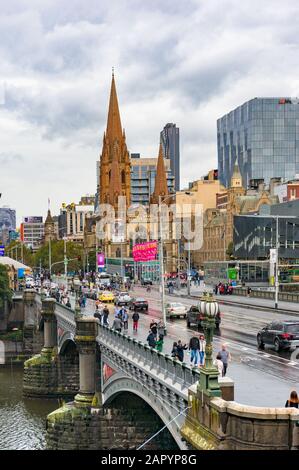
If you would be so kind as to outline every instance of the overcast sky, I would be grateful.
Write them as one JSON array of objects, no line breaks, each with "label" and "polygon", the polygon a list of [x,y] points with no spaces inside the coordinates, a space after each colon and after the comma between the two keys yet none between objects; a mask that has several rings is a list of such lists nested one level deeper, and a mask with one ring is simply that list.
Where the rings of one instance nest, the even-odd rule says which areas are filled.
[{"label": "overcast sky", "polygon": [[167,122],[175,122],[180,129],[181,143],[181,184],[185,185],[217,165],[216,140],[216,119],[248,99],[258,96],[299,96],[298,32],[299,2],[295,0],[242,0],[106,0],[0,0],[0,62],[2,86],[0,96],[0,191],[2,195],[0,203],[16,209],[18,222],[25,215],[45,215],[49,196],[53,213],[57,215],[62,202],[77,202],[82,194],[96,192],[96,161],[99,157],[106,120],[112,66],[114,66],[122,123],[126,131],[129,152],[140,152],[142,156],[157,156],[160,131]]}]

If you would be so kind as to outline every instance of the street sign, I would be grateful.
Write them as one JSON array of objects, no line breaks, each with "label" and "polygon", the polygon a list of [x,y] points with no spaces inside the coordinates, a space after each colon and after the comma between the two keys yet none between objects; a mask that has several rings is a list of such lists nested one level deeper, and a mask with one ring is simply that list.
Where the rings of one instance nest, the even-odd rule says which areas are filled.
[{"label": "street sign", "polygon": [[274,265],[277,261],[277,250],[275,249],[270,249],[270,263],[274,263]]},{"label": "street sign", "polygon": [[5,254],[5,249],[4,245],[0,245],[0,256],[4,256]]}]

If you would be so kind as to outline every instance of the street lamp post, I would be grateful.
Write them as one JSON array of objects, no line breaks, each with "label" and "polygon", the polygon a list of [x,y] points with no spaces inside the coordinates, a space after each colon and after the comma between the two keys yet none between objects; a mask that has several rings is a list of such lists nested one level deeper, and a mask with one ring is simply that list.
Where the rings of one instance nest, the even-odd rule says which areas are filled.
[{"label": "street lamp post", "polygon": [[190,239],[188,242],[188,265],[187,282],[187,288],[188,296],[190,296],[190,284],[191,278],[190,280],[191,274],[191,267],[190,244]]},{"label": "street lamp post", "polygon": [[165,298],[165,293],[164,272],[163,246],[162,231],[161,210],[161,205],[162,199],[160,195],[159,197],[159,204],[158,208],[159,214],[159,237],[160,241],[159,246],[159,251],[160,271],[161,293],[161,304],[163,321],[165,329],[165,333],[167,333],[166,324],[166,319]]},{"label": "street lamp post", "polygon": [[276,244],[275,249],[276,247],[275,260],[275,309],[278,309],[278,302],[279,284],[279,271],[278,273],[279,265],[279,239],[279,220],[277,215],[276,220]]},{"label": "street lamp post", "polygon": [[205,364],[203,368],[201,368],[200,373],[199,390],[209,396],[216,397],[221,397],[221,392],[218,381],[218,377],[219,373],[217,368],[213,364],[213,334],[215,327],[215,318],[218,311],[218,303],[216,302],[211,294],[204,293],[200,302],[200,310],[204,315],[203,327],[206,339],[205,358]]},{"label": "street lamp post", "polygon": [[[165,291],[164,268],[164,257],[163,248],[162,227],[162,223],[161,219],[162,209],[161,205],[163,199],[163,203],[169,199],[174,197],[174,194],[171,194],[163,198],[160,194],[159,197],[158,213],[159,215],[159,237],[160,241],[159,246],[159,259],[160,267],[161,289],[161,295],[162,313],[163,321],[165,328],[165,333],[167,332],[166,325],[166,321],[165,298]],[[185,194],[189,196],[191,195],[191,192],[185,191]],[[189,253],[190,251],[190,241],[189,243]]]}]

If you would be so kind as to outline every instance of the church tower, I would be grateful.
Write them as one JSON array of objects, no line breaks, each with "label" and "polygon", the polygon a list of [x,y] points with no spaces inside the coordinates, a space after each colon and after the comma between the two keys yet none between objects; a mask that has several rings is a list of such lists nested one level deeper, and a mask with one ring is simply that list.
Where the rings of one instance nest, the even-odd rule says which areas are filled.
[{"label": "church tower", "polygon": [[125,133],[122,128],[115,83],[114,72],[112,78],[106,131],[104,134],[102,152],[100,159],[100,204],[109,203],[116,208],[119,196],[125,196],[127,207],[131,202],[131,166],[129,153],[127,149]]},{"label": "church tower", "polygon": [[47,217],[44,224],[44,243],[48,243],[50,239],[52,241],[57,239],[57,236],[55,232],[55,223],[53,219],[49,208],[47,215]]},{"label": "church tower", "polygon": [[155,180],[155,184],[154,191],[151,198],[151,203],[154,204],[158,204],[159,202],[159,195],[161,198],[162,203],[164,198],[165,200],[167,196],[167,201],[169,204],[169,200],[168,196],[169,192],[168,190],[167,179],[164,162],[162,145],[160,142],[159,153],[157,163],[156,175]]}]

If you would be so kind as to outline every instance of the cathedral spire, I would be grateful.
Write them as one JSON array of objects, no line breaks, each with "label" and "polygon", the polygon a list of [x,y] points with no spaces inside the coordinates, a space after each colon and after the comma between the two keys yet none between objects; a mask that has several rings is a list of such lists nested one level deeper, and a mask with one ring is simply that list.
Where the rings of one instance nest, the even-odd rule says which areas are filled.
[{"label": "cathedral spire", "polygon": [[118,161],[117,149],[117,145],[115,142],[114,149],[112,159],[110,174],[109,195],[109,203],[113,205],[113,206],[117,205],[118,201],[118,197],[122,194],[122,189],[120,173],[120,169]]},{"label": "cathedral spire", "polygon": [[111,143],[116,139],[121,143],[122,135],[122,129],[119,109],[116,89],[114,75],[114,70],[112,73],[112,78],[110,96],[108,112],[108,116],[106,134],[107,138],[109,139]]},{"label": "cathedral spire", "polygon": [[152,202],[154,203],[158,203],[159,201],[159,196],[161,196],[163,202],[163,197],[167,196],[168,194],[168,190],[167,179],[164,162],[162,144],[160,143],[157,165],[155,183],[154,191],[152,197]]}]

